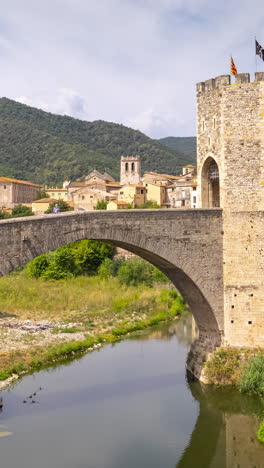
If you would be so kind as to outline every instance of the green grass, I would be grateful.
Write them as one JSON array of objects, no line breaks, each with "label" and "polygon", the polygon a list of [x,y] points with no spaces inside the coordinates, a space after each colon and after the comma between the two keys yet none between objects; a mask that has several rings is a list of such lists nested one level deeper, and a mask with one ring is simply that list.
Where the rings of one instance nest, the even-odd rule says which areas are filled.
[{"label": "green grass", "polygon": [[[41,340],[32,342],[26,342],[27,346],[10,351],[0,350],[0,380],[4,380],[13,374],[19,375],[24,372],[29,372],[86,350],[99,343],[117,341],[127,334],[136,332],[170,319],[185,312],[185,306],[181,297],[177,292],[171,290],[167,292],[161,284],[151,288],[145,285],[132,286],[120,285],[118,279],[111,277],[106,280],[97,277],[82,276],[70,279],[51,281],[42,279],[28,278],[23,271],[0,279],[0,317],[12,316],[20,320],[28,319],[33,321],[50,320],[56,323],[52,330],[53,342],[47,342],[41,346]],[[60,333],[74,334],[82,331],[84,338],[77,342],[78,336],[64,343],[54,344],[54,335],[58,335],[58,341]]]},{"label": "green grass", "polygon": [[239,387],[240,391],[244,392],[257,394],[263,396],[264,396],[264,353],[259,353],[248,362],[245,368],[239,383]]},{"label": "green grass", "polygon": [[264,443],[264,420],[260,425],[260,426],[257,432],[257,437],[260,442]]}]

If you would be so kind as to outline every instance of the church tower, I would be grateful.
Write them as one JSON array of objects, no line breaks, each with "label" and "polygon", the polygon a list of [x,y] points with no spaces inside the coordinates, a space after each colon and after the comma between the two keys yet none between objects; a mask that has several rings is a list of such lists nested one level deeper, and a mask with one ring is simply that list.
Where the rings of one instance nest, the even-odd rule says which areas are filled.
[{"label": "church tower", "polygon": [[120,185],[134,184],[139,184],[141,176],[141,163],[140,156],[121,156],[120,180]]}]

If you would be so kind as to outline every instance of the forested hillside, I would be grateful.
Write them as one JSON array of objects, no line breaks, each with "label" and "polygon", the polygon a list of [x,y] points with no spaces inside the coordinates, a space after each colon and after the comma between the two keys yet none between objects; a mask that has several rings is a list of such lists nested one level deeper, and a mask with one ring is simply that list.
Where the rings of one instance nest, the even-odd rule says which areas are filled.
[{"label": "forested hillside", "polygon": [[190,161],[183,152],[171,150],[159,142],[148,137],[140,132],[119,124],[102,121],[86,122],[66,116],[59,116],[36,109],[6,98],[0,98],[0,175],[23,179],[38,183],[52,184],[59,183],[68,178],[72,180],[83,176],[96,167],[100,171],[106,170],[116,178],[119,178],[120,155],[140,155],[142,159],[142,166],[143,170],[155,171],[176,174],[180,172],[180,167]]},{"label": "forested hillside", "polygon": [[186,164],[196,164],[196,152],[197,148],[196,143],[196,137],[166,137],[158,140],[156,140],[160,143],[164,145],[170,149],[176,152],[179,152],[185,155],[186,160]]}]

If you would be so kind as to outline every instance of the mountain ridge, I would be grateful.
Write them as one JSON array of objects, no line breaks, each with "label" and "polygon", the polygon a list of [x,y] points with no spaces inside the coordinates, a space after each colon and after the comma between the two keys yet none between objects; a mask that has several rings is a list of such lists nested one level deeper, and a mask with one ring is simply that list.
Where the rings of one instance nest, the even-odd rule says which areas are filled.
[{"label": "mountain ridge", "polygon": [[173,150],[165,145],[159,140],[154,140],[148,137],[141,132],[122,125],[101,120],[90,122],[50,113],[6,98],[0,98],[0,175],[28,180],[36,183],[49,184],[58,184],[68,178],[72,180],[82,177],[95,167],[100,171],[107,171],[118,180],[119,174],[120,158],[122,154],[134,155],[139,154],[142,160],[142,169],[152,171],[176,174],[180,172],[180,167],[192,162],[192,156],[183,152]]}]

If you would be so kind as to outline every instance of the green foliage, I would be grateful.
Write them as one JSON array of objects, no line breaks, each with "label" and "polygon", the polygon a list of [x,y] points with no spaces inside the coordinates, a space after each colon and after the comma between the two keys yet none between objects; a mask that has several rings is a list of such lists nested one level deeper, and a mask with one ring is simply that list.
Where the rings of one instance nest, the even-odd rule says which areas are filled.
[{"label": "green foliage", "polygon": [[196,142],[196,137],[167,137],[157,140],[163,145],[174,151],[182,153],[186,156],[186,161],[188,160],[189,161],[184,164],[195,164],[196,158],[197,145]]},{"label": "green foliage", "polygon": [[113,123],[101,121],[89,122],[83,121],[66,116],[55,115],[11,100],[3,97],[0,101],[0,129],[1,137],[0,160],[0,172],[4,176],[27,180],[31,180],[36,183],[52,185],[61,183],[65,179],[74,180],[82,176],[96,167],[100,172],[109,171],[115,178],[119,177],[120,158],[122,154],[139,154],[142,159],[143,170],[171,173],[179,173],[181,166],[194,162],[195,158],[181,152],[169,149],[158,141],[153,140],[137,130]]},{"label": "green foliage", "polygon": [[130,260],[123,263],[118,270],[117,276],[121,284],[129,285],[132,286],[136,286],[141,283],[150,286],[152,285],[151,266],[150,264],[139,259],[135,258],[135,259]]},{"label": "green foliage", "polygon": [[11,218],[11,215],[8,213],[2,210],[0,210],[0,219],[6,219]]},{"label": "green foliage", "polygon": [[158,205],[155,201],[151,200],[149,200],[143,204],[139,205],[136,205],[135,208],[138,209],[160,209],[161,207],[161,205]]},{"label": "green foliage", "polygon": [[227,348],[221,348],[215,352],[210,360],[205,363],[205,367],[206,375],[210,382],[222,384],[231,384],[236,383],[237,379],[237,372],[240,372],[240,356],[241,352],[239,349]]},{"label": "green foliage", "polygon": [[183,314],[186,311],[184,302],[183,298],[179,292],[175,290],[164,289],[161,292],[160,298],[162,303],[166,304],[168,309],[172,315],[172,316],[179,315]]},{"label": "green foliage", "polygon": [[55,205],[58,205],[59,209],[59,213],[60,212],[72,211],[73,209],[68,203],[63,200],[57,200],[59,201],[55,201],[49,204],[49,208],[47,209],[45,213],[50,214],[48,213],[53,213],[53,208],[54,210]]},{"label": "green foliage", "polygon": [[98,269],[98,276],[102,279],[107,279],[114,275],[114,271],[113,267],[114,263],[110,258],[105,258],[101,264]]},{"label": "green foliage", "polygon": [[37,257],[28,264],[26,270],[27,274],[31,277],[37,278],[41,277],[47,280],[51,279],[56,280],[84,274],[94,274],[100,265],[107,257],[111,257],[113,254],[113,247],[110,245],[102,242],[89,240],[81,240],[57,249],[54,251]]},{"label": "green foliage", "polygon": [[103,200],[98,200],[98,201],[95,207],[93,208],[96,210],[106,210],[107,208],[107,201]]},{"label": "green foliage", "polygon": [[264,396],[264,353],[259,353],[248,362],[245,368],[239,383],[239,387],[240,391],[245,392],[258,394]]},{"label": "green foliage", "polygon": [[44,189],[40,189],[39,191],[38,189],[35,200],[39,200],[41,199],[48,198],[49,196],[47,192],[46,193]]},{"label": "green foliage", "polygon": [[260,425],[260,426],[257,432],[257,436],[259,441],[263,443],[264,443],[264,420]]},{"label": "green foliage", "polygon": [[32,209],[26,206],[24,206],[20,204],[16,206],[12,209],[11,217],[15,217],[32,216],[33,214]]},{"label": "green foliage", "polygon": [[37,257],[30,262],[28,264],[26,268],[27,274],[31,277],[37,278],[41,277],[49,266],[50,262],[48,254],[44,254]]}]

